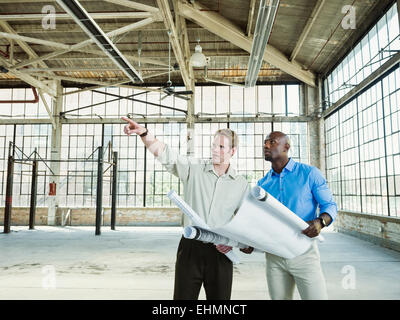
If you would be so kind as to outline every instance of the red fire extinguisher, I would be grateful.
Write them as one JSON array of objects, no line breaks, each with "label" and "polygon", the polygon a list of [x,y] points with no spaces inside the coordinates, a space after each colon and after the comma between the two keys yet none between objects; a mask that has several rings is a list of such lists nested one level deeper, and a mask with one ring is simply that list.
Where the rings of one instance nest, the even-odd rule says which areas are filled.
[{"label": "red fire extinguisher", "polygon": [[56,184],[54,181],[50,183],[49,186],[49,196],[55,196],[56,194]]}]

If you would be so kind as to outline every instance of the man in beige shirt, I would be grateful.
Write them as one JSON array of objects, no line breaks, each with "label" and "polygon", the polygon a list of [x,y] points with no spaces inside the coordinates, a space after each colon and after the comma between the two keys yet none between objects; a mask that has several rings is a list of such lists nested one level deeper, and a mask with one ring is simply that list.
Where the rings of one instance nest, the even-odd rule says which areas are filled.
[{"label": "man in beige shirt", "polygon": [[[245,178],[237,175],[235,171],[230,165],[230,160],[237,151],[238,138],[235,132],[229,129],[218,130],[214,136],[211,160],[202,160],[190,158],[179,154],[171,150],[169,146],[158,140],[144,127],[126,117],[121,118],[128,123],[124,126],[124,131],[127,135],[138,134],[147,148],[163,165],[170,173],[176,175],[184,184],[184,199],[210,227],[216,227],[227,223],[234,215],[239,208],[244,196],[248,189],[248,184]],[[204,286],[207,299],[220,300],[229,300],[231,295],[233,271],[232,263],[224,254],[231,250],[231,246],[215,245],[195,240],[186,239],[182,237],[178,248],[175,272],[174,299],[197,299],[202,285]],[[191,223],[185,215],[184,220],[185,227]]]}]

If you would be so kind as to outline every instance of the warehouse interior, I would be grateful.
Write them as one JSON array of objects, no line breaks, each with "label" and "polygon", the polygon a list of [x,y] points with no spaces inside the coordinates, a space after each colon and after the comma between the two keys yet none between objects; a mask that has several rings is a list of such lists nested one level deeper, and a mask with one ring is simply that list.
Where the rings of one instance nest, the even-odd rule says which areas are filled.
[{"label": "warehouse interior", "polygon": [[[253,186],[272,168],[263,153],[264,138],[272,131],[284,131],[291,139],[290,156],[297,161],[318,167],[325,177],[338,206],[338,215],[332,225],[323,230],[325,241],[319,246],[330,299],[400,299],[400,237],[400,0],[102,0],[58,1],[30,0],[0,0],[0,253],[0,299],[171,299],[177,246],[182,232],[182,213],[166,195],[171,189],[183,196],[184,184],[164,168],[144,146],[138,137],[124,135],[122,116],[127,116],[142,125],[180,154],[202,159],[210,159],[213,134],[220,128],[230,128],[239,135],[239,148],[231,166]],[[259,254],[246,255],[239,252],[242,263],[234,267],[233,299],[269,299],[265,276],[265,258]]]}]

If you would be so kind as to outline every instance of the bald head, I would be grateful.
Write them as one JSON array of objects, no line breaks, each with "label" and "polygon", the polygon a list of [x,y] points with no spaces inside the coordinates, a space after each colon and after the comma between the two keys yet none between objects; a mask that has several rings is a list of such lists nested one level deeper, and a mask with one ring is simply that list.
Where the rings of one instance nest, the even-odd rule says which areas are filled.
[{"label": "bald head", "polygon": [[284,143],[286,143],[290,145],[290,139],[287,134],[284,133],[279,131],[274,131],[269,134],[269,137],[275,137],[275,138],[280,140]]},{"label": "bald head", "polygon": [[288,152],[290,148],[290,140],[288,136],[284,133],[279,131],[272,131],[266,138],[264,142],[264,152],[265,160],[272,162],[278,160],[283,160],[288,159]]}]

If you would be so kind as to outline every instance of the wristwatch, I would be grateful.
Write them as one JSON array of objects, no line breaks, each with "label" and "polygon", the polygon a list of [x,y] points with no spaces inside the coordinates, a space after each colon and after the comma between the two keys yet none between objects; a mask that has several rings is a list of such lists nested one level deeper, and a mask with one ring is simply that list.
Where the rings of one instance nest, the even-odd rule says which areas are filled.
[{"label": "wristwatch", "polygon": [[320,220],[323,227],[326,227],[327,225],[325,221],[322,217],[320,217],[316,218]]},{"label": "wristwatch", "polygon": [[138,136],[143,137],[147,135],[148,134],[148,130],[146,127],[146,131]]}]

